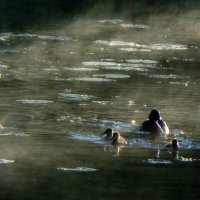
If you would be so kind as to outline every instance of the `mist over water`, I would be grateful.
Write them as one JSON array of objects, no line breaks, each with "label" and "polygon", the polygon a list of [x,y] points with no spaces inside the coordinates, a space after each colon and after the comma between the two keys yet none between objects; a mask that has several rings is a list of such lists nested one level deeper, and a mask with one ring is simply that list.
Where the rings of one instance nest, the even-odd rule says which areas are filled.
[{"label": "mist over water", "polygon": [[[49,2],[47,7],[37,1],[29,5],[32,10],[28,17],[27,11],[19,9],[24,3],[11,2],[18,6],[11,12],[3,13],[7,18],[0,18],[2,22],[0,36],[0,89],[1,93],[0,104],[0,142],[1,146],[0,161],[1,184],[0,195],[1,199],[72,199],[109,199],[121,199],[129,193],[128,199],[167,199],[171,198],[182,199],[198,199],[199,181],[197,175],[199,165],[200,135],[199,74],[200,23],[198,1],[178,3],[171,1],[162,5],[160,1],[130,1],[128,5],[127,1],[103,1],[96,4],[86,0],[81,3],[77,0],[76,5],[70,1]],[[170,135],[165,137],[153,137],[148,133],[139,131],[140,125],[148,117],[150,110],[155,107],[161,111],[162,118],[167,122],[170,129]],[[108,126],[120,132],[127,140],[128,144],[121,146],[112,146],[110,141],[105,140],[100,135]],[[179,139],[180,147],[178,151],[166,150],[165,145],[175,137]],[[16,24],[12,27],[14,13],[22,13],[16,19]],[[8,8],[10,4],[1,2],[4,8]],[[45,15],[47,8],[50,13]],[[19,19],[24,19],[20,25]],[[36,17],[37,12],[41,14]]]}]

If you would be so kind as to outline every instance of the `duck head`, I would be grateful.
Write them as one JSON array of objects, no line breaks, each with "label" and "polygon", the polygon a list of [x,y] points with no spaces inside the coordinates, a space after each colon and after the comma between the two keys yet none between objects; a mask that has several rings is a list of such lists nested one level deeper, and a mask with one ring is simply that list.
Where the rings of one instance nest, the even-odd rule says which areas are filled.
[{"label": "duck head", "polygon": [[174,138],[172,141],[172,147],[175,148],[179,147],[179,143],[177,138]]},{"label": "duck head", "polygon": [[107,138],[110,138],[110,140],[113,136],[114,130],[112,128],[108,128],[102,133],[100,134]]},{"label": "duck head", "polygon": [[112,144],[117,144],[120,138],[120,133],[118,132],[114,132],[113,135],[112,140]]},{"label": "duck head", "polygon": [[161,119],[160,113],[157,109],[153,109],[149,115],[149,119],[151,122],[155,122]]}]

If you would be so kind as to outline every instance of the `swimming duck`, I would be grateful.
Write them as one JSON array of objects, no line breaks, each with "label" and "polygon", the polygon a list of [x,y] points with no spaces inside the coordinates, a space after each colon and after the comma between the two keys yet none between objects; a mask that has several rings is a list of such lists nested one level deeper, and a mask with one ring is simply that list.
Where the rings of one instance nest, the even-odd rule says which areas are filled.
[{"label": "swimming duck", "polygon": [[174,138],[171,143],[168,144],[164,147],[166,148],[170,148],[176,150],[179,148],[179,143],[177,138]]},{"label": "swimming duck", "polygon": [[127,144],[127,142],[124,137],[121,136],[119,132],[114,132],[113,135],[112,140],[112,144]]},{"label": "swimming duck", "polygon": [[100,134],[102,135],[106,138],[105,139],[109,140],[113,138],[113,133],[115,132],[114,129],[110,128],[108,128],[102,133]]},{"label": "swimming duck", "polygon": [[149,119],[145,120],[142,124],[140,130],[142,131],[146,131],[151,133],[162,134],[169,134],[169,129],[166,123],[166,122],[163,121],[161,117],[160,113],[157,109],[153,109],[150,113],[149,115]]}]

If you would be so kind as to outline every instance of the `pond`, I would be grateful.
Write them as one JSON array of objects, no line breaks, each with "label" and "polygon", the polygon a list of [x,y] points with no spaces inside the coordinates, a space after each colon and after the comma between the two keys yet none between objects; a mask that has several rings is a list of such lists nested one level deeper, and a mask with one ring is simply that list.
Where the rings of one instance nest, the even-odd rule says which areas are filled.
[{"label": "pond", "polygon": [[[184,24],[176,20],[166,26],[153,20],[139,20],[135,22],[124,19],[88,19],[84,18],[71,21],[64,21],[36,29],[30,28],[23,32],[0,32],[0,39],[0,120],[1,124],[0,131],[0,166],[1,182],[0,195],[1,199],[57,199],[61,200],[72,199],[181,199],[198,199],[200,182],[198,176],[200,164],[200,122],[199,86],[200,82],[198,24],[194,27],[190,18]],[[162,116],[170,128],[170,135],[166,137],[154,138],[139,131],[140,125],[148,117],[150,110],[155,107],[160,110]],[[129,143],[123,146],[113,147],[109,141],[105,141],[100,135],[108,127],[113,128],[123,134]],[[177,152],[165,150],[165,145],[174,137],[179,138],[181,149]]]}]

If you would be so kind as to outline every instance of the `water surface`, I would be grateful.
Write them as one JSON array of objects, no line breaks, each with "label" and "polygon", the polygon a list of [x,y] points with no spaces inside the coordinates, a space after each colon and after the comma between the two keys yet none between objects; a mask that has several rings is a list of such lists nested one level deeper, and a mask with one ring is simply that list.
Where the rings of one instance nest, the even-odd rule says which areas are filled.
[{"label": "water surface", "polygon": [[[189,33],[184,38],[179,31],[182,27],[168,27],[170,31],[161,36],[162,32],[147,21],[133,23],[124,19],[105,19],[101,18],[82,23],[60,24],[59,29],[53,26],[43,27],[39,30],[29,29],[24,32],[0,32],[0,89],[1,93],[0,102],[1,111],[0,118],[1,125],[0,130],[1,143],[0,160],[1,186],[0,193],[1,199],[80,199],[110,199],[121,199],[125,197],[129,199],[198,199],[200,182],[198,176],[200,161],[200,126],[199,59],[199,42]],[[139,131],[140,124],[147,118],[150,111],[154,107],[158,108],[170,129],[170,135],[166,137],[152,137],[148,134]],[[109,141],[105,141],[100,135],[106,127],[111,127],[120,132],[127,138],[128,144],[124,146],[113,147]],[[174,137],[178,137],[181,147],[179,151],[171,151],[163,148]]]}]

